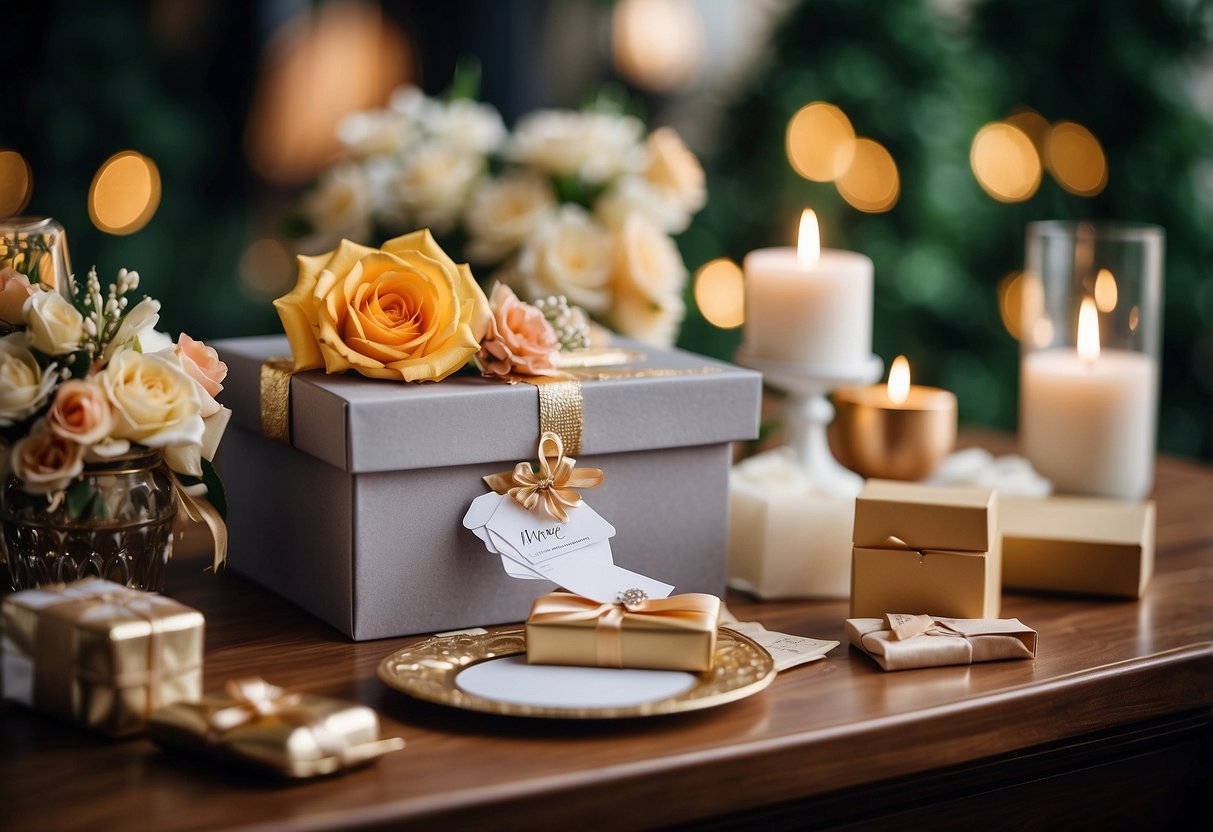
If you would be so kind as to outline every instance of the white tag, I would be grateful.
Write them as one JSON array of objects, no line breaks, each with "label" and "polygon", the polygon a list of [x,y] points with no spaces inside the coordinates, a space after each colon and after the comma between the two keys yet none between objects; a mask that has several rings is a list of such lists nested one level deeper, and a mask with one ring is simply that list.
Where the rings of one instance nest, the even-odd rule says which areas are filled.
[{"label": "white tag", "polygon": [[774,658],[776,671],[781,671],[802,664],[822,659],[831,650],[838,646],[841,642],[823,640],[769,631],[758,622],[734,622],[727,624],[728,628],[751,638],[765,648]]},{"label": "white tag", "polygon": [[567,509],[568,521],[561,523],[538,511],[528,511],[512,499],[503,499],[485,525],[495,546],[501,549],[502,540],[532,566],[589,545],[607,540],[615,534],[615,528],[584,502],[578,506]]}]

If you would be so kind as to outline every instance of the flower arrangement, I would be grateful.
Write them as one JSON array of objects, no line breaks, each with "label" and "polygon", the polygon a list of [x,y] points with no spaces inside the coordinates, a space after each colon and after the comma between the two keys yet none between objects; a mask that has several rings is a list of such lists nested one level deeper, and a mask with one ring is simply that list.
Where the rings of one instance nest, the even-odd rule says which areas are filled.
[{"label": "flower arrangement", "polygon": [[445,239],[459,239],[466,259],[529,302],[559,294],[620,333],[663,346],[674,342],[685,314],[686,265],[671,235],[683,231],[706,200],[705,175],[697,159],[673,129],[661,128],[647,134],[640,119],[600,108],[537,111],[522,118],[509,133],[495,108],[466,98],[443,100],[427,97],[413,86],[396,90],[387,108],[348,115],[336,128],[345,152],[303,199],[295,229],[302,234],[301,250],[332,248],[342,237],[364,243],[376,232],[386,235],[424,226]]},{"label": "flower arrangement", "polygon": [[323,368],[330,374],[353,370],[367,377],[411,381],[441,381],[473,361],[485,376],[558,376],[559,353],[588,348],[588,319],[563,296],[544,298],[536,306],[522,302],[510,288],[498,282],[487,298],[466,264],[456,264],[425,228],[390,240],[377,249],[344,240],[332,251],[314,257],[300,257],[297,284],[290,293],[274,301],[289,341],[296,371]]},{"label": "flower arrangement", "polygon": [[160,302],[146,296],[131,305],[132,295],[139,287],[139,273],[122,269],[104,291],[94,268],[82,288],[70,277],[57,289],[10,266],[0,269],[0,460],[4,471],[17,477],[24,492],[46,496],[52,511],[65,500],[73,518],[105,517],[106,504],[81,475],[86,464],[149,449],[160,450],[179,487],[196,494],[205,491],[214,505],[222,507],[222,486],[210,464],[231,414],[214,400],[228,371],[214,349],[182,333],[175,343],[154,328],[159,318]]}]

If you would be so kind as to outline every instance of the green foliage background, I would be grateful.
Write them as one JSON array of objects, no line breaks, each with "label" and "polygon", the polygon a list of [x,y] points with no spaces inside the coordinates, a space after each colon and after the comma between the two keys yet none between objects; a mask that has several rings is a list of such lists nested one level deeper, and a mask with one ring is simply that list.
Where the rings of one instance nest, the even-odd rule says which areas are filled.
[{"label": "green foliage background", "polygon": [[[932,4],[894,0],[814,0],[798,4],[777,31],[769,64],[732,109],[725,149],[710,169],[708,206],[680,242],[692,266],[718,256],[740,257],[756,246],[789,244],[801,207],[812,206],[821,218],[825,245],[862,251],[876,262],[874,350],[887,360],[905,352],[922,383],[939,384],[958,393],[963,422],[1015,427],[1019,346],[1001,325],[996,286],[1004,275],[1022,267],[1025,224],[1038,219],[1103,218],[1157,223],[1167,231],[1161,448],[1190,455],[1213,456],[1213,281],[1213,133],[1191,87],[1194,67],[1210,55],[1210,4],[1126,0],[978,0],[967,14],[941,13]],[[979,127],[1027,105],[1052,122],[1069,119],[1085,125],[1102,141],[1108,161],[1109,185],[1093,199],[1069,195],[1047,176],[1036,194],[1024,203],[1002,204],[984,194],[969,168],[969,146]],[[800,107],[817,99],[840,105],[859,133],[883,143],[898,164],[901,196],[892,211],[865,215],[845,204],[832,185],[805,181],[786,163],[785,124]],[[692,312],[680,343],[721,356],[733,354],[741,334],[716,330]]]}]

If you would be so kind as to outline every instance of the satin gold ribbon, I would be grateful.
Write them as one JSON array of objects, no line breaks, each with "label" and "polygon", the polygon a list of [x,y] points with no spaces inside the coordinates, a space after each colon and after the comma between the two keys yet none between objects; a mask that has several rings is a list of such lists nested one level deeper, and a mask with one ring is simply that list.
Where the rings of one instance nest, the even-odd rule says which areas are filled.
[{"label": "satin gold ribbon", "polygon": [[149,686],[143,718],[160,704],[160,683],[165,673],[161,656],[163,644],[162,614],[175,615],[176,611],[145,604],[141,610],[133,603],[144,597],[136,590],[114,591],[92,594],[70,587],[63,590],[63,600],[44,609],[38,617],[32,650],[34,681],[32,702],[36,707],[68,720],[79,720],[92,727],[98,722],[93,714],[80,714],[81,697],[77,682],[82,675],[76,665],[79,627],[90,613],[95,616],[104,614],[107,607],[132,614],[149,624],[146,673],[120,674],[92,681],[106,682],[116,690],[141,684]]},{"label": "satin gold ribbon", "polygon": [[262,433],[267,437],[289,445],[291,441],[290,386],[291,377],[294,373],[293,359],[281,357],[272,357],[263,362],[260,369],[260,417]]},{"label": "satin gold ribbon", "polygon": [[560,522],[567,522],[568,518],[566,508],[579,506],[583,500],[576,489],[596,488],[604,481],[602,469],[592,468],[575,469],[576,459],[565,455],[562,440],[555,432],[544,432],[540,439],[538,449],[539,470],[535,471],[529,461],[520,462],[510,471],[484,476],[484,481],[496,494],[507,494],[529,511],[541,505],[549,516]]},{"label": "satin gold ribbon", "polygon": [[636,623],[659,621],[673,628],[702,631],[710,631],[716,627],[720,600],[714,596],[698,593],[689,593],[662,599],[652,599],[630,605],[602,603],[572,593],[552,592],[535,600],[527,624],[560,624],[584,621],[596,621],[596,663],[603,667],[622,667],[622,629],[625,621]]},{"label": "satin gold ribbon", "polygon": [[212,571],[216,571],[225,563],[228,546],[228,532],[224,519],[217,509],[208,501],[198,499],[189,494],[175,472],[168,469],[174,484],[179,506],[192,521],[206,525],[211,535],[213,543],[213,556]]},{"label": "satin gold ribbon", "polygon": [[302,693],[288,693],[282,688],[272,685],[257,677],[228,680],[224,689],[232,703],[218,707],[207,716],[208,738],[212,743],[234,729],[272,717],[292,725],[305,728],[311,733],[320,751],[326,756],[335,758],[341,767],[348,766],[353,759],[351,743],[346,736],[328,729],[324,723],[324,717],[313,710],[302,705]]}]

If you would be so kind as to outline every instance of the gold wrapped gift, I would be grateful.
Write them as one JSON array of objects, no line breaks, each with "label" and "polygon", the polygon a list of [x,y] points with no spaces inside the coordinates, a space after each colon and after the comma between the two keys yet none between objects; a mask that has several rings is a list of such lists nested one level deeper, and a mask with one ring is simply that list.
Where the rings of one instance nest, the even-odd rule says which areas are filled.
[{"label": "gold wrapped gift", "polygon": [[3,599],[0,686],[4,697],[110,736],[122,736],[140,732],[148,715],[158,706],[186,699],[196,699],[201,691],[204,615],[171,599],[95,578],[68,584],[18,592]]},{"label": "gold wrapped gift", "polygon": [[404,747],[404,741],[397,737],[380,739],[378,714],[368,706],[305,693],[289,693],[256,677],[229,681],[222,693],[209,694],[199,702],[181,702],[158,709],[148,721],[148,733],[159,745],[215,755],[286,777],[301,778],[327,775],[362,764]]},{"label": "gold wrapped gift", "polygon": [[962,665],[997,660],[1034,658],[1037,647],[1037,632],[1015,619],[958,619],[934,617],[926,615],[887,614],[882,618],[849,619],[845,623],[847,637],[854,646],[868,655],[886,671],[953,665]]},{"label": "gold wrapped gift", "polygon": [[713,666],[721,599],[707,594],[691,593],[653,600],[630,596],[635,590],[624,593],[620,604],[605,604],[570,593],[554,592],[536,599],[526,623],[527,661],[532,664],[546,664],[700,671],[710,670]]}]

